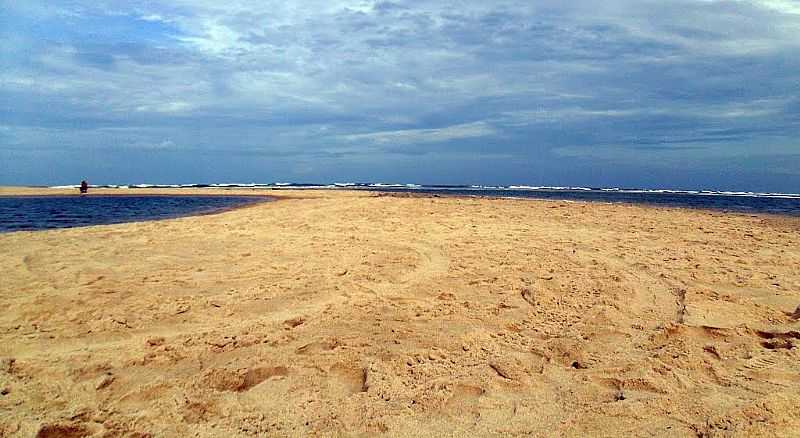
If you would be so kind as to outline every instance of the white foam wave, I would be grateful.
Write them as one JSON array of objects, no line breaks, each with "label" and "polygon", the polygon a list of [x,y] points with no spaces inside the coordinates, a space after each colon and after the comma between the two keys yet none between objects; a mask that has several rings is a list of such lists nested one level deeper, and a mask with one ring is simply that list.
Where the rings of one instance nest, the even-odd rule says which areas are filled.
[{"label": "white foam wave", "polygon": [[[295,189],[346,188],[354,188],[377,189],[386,188],[416,190],[473,191],[505,191],[509,190],[528,191],[588,191],[638,194],[691,195],[700,196],[723,196],[772,198],[791,199],[800,199],[800,193],[757,192],[751,191],[691,190],[623,188],[616,187],[600,188],[595,189],[581,186],[544,186],[522,185],[495,186],[489,185],[441,186],[429,186],[412,183],[390,183],[378,182],[372,183],[338,182],[330,184],[313,184],[305,185],[286,182],[262,183],[252,183],[182,184],[150,184],[146,183],[122,185],[111,184],[99,185],[89,185],[93,188],[187,188],[202,187],[225,188],[291,188]],[[80,185],[64,185],[48,186],[53,189],[77,189]]]}]

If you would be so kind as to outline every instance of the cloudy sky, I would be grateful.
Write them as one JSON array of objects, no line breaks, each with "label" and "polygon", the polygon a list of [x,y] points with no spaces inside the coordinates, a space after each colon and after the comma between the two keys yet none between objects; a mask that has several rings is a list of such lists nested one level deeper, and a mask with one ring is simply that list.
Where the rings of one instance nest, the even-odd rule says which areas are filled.
[{"label": "cloudy sky", "polygon": [[87,178],[93,183],[296,182],[372,181],[465,184],[511,184],[694,188],[800,192],[800,0],[672,0],[416,1],[74,0],[0,0],[0,184],[64,184]]}]

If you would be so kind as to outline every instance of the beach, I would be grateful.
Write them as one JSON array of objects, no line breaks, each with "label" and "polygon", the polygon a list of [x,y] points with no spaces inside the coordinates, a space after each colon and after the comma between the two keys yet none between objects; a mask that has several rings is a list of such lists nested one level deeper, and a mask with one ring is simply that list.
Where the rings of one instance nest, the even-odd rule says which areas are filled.
[{"label": "beach", "polygon": [[[530,200],[416,196],[340,190],[280,190],[270,191],[206,189],[107,190],[89,193],[182,194],[267,194],[277,200],[214,214],[148,222],[0,234],[0,436],[399,436],[795,436],[800,428],[800,313],[800,218],[617,204]],[[70,194],[76,190],[0,188],[0,195]]]}]

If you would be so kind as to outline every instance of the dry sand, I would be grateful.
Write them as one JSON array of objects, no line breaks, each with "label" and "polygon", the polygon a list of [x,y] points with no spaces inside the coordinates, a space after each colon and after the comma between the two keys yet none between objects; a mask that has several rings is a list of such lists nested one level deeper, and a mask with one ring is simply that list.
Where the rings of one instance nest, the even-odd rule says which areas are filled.
[{"label": "dry sand", "polygon": [[[362,192],[280,191],[281,200],[218,214],[161,221],[0,235],[0,436],[302,436],[307,435],[478,436],[799,436],[800,424],[800,323],[791,316],[800,302],[800,219],[633,206],[520,200],[391,197]],[[0,194],[22,193],[5,188]]]}]

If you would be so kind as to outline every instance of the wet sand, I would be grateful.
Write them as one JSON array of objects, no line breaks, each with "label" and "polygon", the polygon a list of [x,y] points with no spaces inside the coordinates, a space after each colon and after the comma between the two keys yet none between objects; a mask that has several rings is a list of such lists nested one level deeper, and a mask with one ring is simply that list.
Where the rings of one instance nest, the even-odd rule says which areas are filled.
[{"label": "wet sand", "polygon": [[[793,314],[800,302],[800,219],[624,205],[527,200],[381,196],[364,191],[266,191],[282,199],[218,214],[158,221],[0,235],[0,436],[302,436],[306,435],[385,436],[795,436],[800,428],[800,323]],[[139,193],[249,193],[253,190],[135,190]],[[0,188],[0,195],[56,193],[46,189]]]}]

